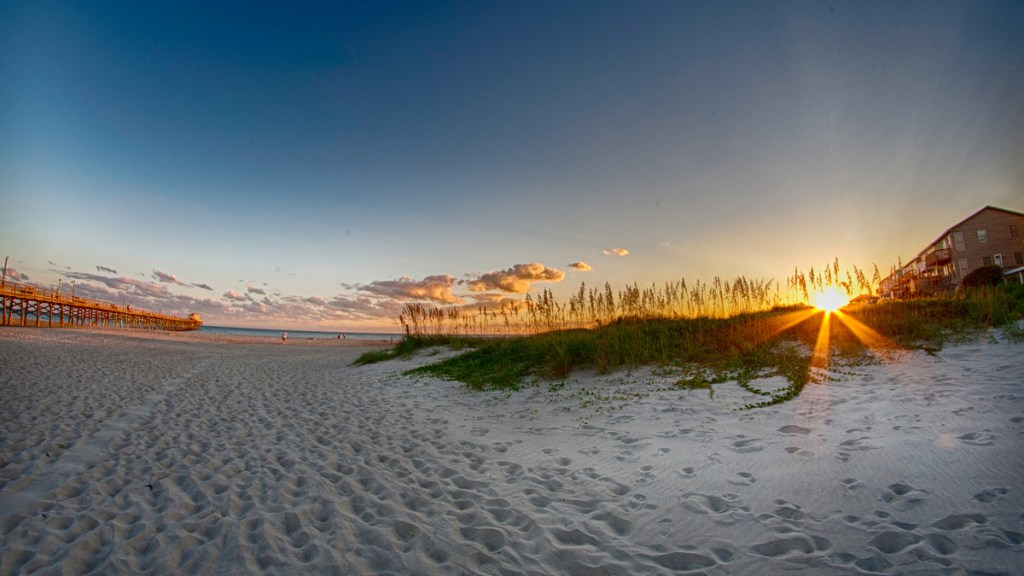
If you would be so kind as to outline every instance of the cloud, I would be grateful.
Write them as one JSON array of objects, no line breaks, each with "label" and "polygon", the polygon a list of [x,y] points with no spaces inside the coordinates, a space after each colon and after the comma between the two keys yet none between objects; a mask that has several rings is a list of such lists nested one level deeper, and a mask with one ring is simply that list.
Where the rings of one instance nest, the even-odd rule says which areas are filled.
[{"label": "cloud", "polygon": [[532,283],[543,281],[558,282],[564,279],[565,275],[563,271],[547,267],[540,263],[531,263],[529,264],[518,264],[508,269],[484,274],[477,279],[469,282],[469,290],[475,292],[491,290],[499,290],[512,293],[524,293],[529,291]]},{"label": "cloud", "polygon": [[338,295],[331,299],[327,304],[327,309],[336,314],[342,314],[352,317],[370,319],[388,318],[395,319],[401,313],[402,305],[396,301],[391,299],[379,301],[365,296],[353,297]]},{"label": "cloud", "polygon": [[168,283],[180,285],[185,285],[177,279],[174,275],[170,274],[157,270],[153,270],[153,277],[159,281],[164,283]]},{"label": "cloud", "polygon": [[73,279],[97,282],[117,291],[130,295],[156,299],[165,299],[172,295],[166,287],[153,283],[126,277],[120,277],[114,278],[90,273],[74,272],[69,272],[65,275]]},{"label": "cloud", "polygon": [[208,285],[204,283],[194,283],[190,285],[193,287],[204,289],[209,291],[213,291],[213,288]]},{"label": "cloud", "polygon": [[602,253],[606,256],[627,256],[630,252],[623,248],[614,248],[610,250],[603,250]]},{"label": "cloud", "polygon": [[239,302],[243,302],[247,300],[245,296],[239,293],[232,290],[229,290],[222,295],[223,298],[234,301]]},{"label": "cloud", "polygon": [[112,274],[117,274],[116,270],[108,267],[102,266],[97,265],[96,268],[97,272],[106,272]]},{"label": "cloud", "polygon": [[262,288],[256,287],[246,284],[247,293],[250,293],[262,295],[266,296],[266,292]]},{"label": "cloud", "polygon": [[66,276],[76,280],[75,296],[119,304],[126,303],[131,304],[134,309],[142,309],[182,316],[195,312],[205,315],[223,315],[229,310],[223,303],[211,298],[199,299],[186,295],[171,293],[165,283],[159,283],[128,277],[117,277],[81,272],[68,272]]},{"label": "cloud", "polygon": [[6,278],[15,281],[25,281],[29,280],[29,276],[25,274],[18,272],[15,268],[7,267],[6,270]]},{"label": "cloud", "polygon": [[407,277],[402,277],[396,280],[380,281],[375,281],[359,287],[362,291],[377,295],[400,300],[426,300],[448,304],[457,304],[463,302],[459,298],[453,295],[452,290],[455,280],[451,275],[433,275],[417,281]]},{"label": "cloud", "polygon": [[577,261],[579,262],[572,263],[568,265],[569,267],[577,270],[586,272],[587,271],[591,271],[592,267],[588,264],[582,261]]}]

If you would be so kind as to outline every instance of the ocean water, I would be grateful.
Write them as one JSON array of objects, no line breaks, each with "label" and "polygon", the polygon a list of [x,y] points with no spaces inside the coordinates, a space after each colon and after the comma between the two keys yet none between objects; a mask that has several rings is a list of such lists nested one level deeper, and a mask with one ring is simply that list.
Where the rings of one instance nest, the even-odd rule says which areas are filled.
[{"label": "ocean water", "polygon": [[[393,339],[397,341],[403,336],[398,333],[371,333],[349,332],[330,332],[295,330],[287,330],[289,339],[338,339],[341,334],[347,339],[368,340]],[[200,332],[214,334],[242,336],[253,336],[279,339],[284,330],[282,330],[209,326],[205,325],[200,328]]]}]

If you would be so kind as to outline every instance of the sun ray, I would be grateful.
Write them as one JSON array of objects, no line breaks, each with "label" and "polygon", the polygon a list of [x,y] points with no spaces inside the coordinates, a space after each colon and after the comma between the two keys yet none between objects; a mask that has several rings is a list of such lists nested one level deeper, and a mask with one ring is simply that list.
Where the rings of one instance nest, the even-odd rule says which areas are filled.
[{"label": "sun ray", "polygon": [[808,309],[792,312],[782,315],[775,319],[777,325],[774,330],[773,336],[781,333],[807,320],[821,311],[813,309]]},{"label": "sun ray", "polygon": [[880,334],[876,331],[848,314],[840,310],[836,310],[835,314],[840,321],[849,328],[854,335],[863,343],[871,349],[890,349],[898,347],[893,341]]}]

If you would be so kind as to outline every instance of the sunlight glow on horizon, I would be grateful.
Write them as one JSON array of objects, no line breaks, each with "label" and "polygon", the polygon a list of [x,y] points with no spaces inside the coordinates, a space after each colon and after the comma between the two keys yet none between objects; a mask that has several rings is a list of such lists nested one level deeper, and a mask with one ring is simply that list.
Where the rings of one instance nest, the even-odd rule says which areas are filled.
[{"label": "sunlight glow on horizon", "polygon": [[849,303],[849,297],[843,294],[834,286],[829,286],[813,295],[813,303],[814,307],[827,313],[835,312]]}]

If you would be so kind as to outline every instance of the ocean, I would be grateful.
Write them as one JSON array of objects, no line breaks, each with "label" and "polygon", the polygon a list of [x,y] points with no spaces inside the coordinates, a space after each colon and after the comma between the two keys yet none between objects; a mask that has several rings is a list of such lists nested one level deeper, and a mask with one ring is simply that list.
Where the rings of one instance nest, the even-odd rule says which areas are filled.
[{"label": "ocean", "polygon": [[[332,332],[296,330],[287,330],[290,339],[338,339],[341,334],[347,339],[368,340],[393,339],[397,341],[403,336],[398,333],[369,333],[332,331]],[[200,332],[214,334],[242,336],[253,336],[279,339],[284,330],[209,326],[205,325],[200,328]]]}]

